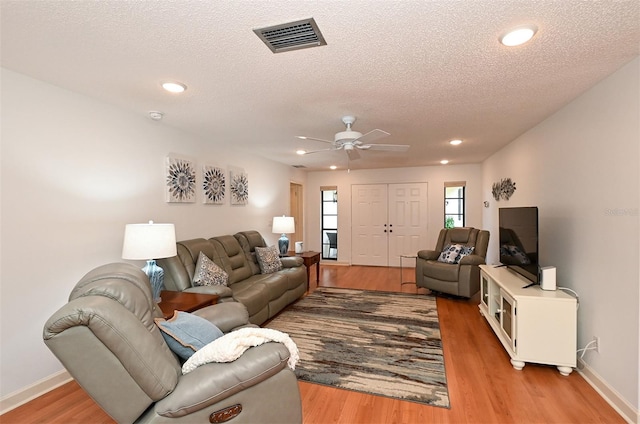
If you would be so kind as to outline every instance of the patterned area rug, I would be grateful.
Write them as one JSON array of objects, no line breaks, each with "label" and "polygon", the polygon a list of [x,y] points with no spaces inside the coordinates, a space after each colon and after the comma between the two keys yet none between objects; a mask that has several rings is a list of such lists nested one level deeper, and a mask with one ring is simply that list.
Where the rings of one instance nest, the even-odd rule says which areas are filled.
[{"label": "patterned area rug", "polygon": [[295,372],[299,380],[383,396],[448,408],[449,400],[435,298],[428,295],[407,294],[332,288],[320,288],[288,308],[265,326],[290,334],[300,350],[300,359]]}]

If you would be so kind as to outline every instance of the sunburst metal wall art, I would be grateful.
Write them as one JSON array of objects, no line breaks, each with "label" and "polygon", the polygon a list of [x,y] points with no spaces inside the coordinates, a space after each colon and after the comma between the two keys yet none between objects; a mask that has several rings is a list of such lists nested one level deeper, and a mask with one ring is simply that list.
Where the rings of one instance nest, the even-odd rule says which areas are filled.
[{"label": "sunburst metal wall art", "polygon": [[186,203],[195,202],[196,190],[196,174],[193,162],[188,160],[171,157],[167,157],[166,164],[166,202],[175,202]]},{"label": "sunburst metal wall art", "polygon": [[230,189],[231,197],[230,201],[231,205],[246,205],[248,202],[248,176],[244,172],[232,171],[230,173]]},{"label": "sunburst metal wall art", "polygon": [[224,204],[225,199],[226,185],[225,171],[221,168],[205,165],[203,168],[203,196],[205,204],[214,204],[219,205]]},{"label": "sunburst metal wall art", "polygon": [[500,182],[495,182],[492,187],[492,193],[495,200],[498,201],[501,199],[508,200],[514,193],[516,189],[516,183],[512,182],[511,178],[502,178]]}]

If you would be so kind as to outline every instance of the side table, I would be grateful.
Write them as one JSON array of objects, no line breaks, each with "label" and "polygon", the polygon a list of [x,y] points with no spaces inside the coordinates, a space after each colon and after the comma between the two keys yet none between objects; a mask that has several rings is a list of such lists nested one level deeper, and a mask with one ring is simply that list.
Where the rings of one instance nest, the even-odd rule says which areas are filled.
[{"label": "side table", "polygon": [[310,267],[315,264],[316,266],[316,285],[319,281],[320,269],[319,267],[320,263],[320,252],[309,251],[300,253],[296,253],[292,251],[288,252],[288,256],[297,256],[302,258],[303,262],[306,267],[307,277],[307,290],[308,292],[310,281]]},{"label": "side table", "polygon": [[417,255],[400,255],[400,280],[401,286],[405,284],[416,284],[416,282],[415,281],[409,282],[403,282],[403,259],[417,259]]},{"label": "side table", "polygon": [[217,303],[219,296],[201,293],[180,292],[163,290],[161,293],[161,301],[158,305],[162,312],[165,319],[170,319],[174,314],[175,310],[187,312],[191,312]]}]

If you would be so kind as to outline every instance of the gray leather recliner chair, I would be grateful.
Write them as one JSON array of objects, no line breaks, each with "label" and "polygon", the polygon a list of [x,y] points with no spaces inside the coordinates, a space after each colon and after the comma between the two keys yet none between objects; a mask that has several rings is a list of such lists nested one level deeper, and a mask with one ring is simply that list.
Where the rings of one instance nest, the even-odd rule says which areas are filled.
[{"label": "gray leather recliner chair", "polygon": [[[422,250],[417,253],[416,264],[416,285],[434,291],[470,298],[480,290],[480,274],[479,265],[485,264],[490,232],[470,227],[461,228],[441,229],[436,246],[434,250]],[[450,244],[460,244],[466,246],[474,247],[473,253],[464,257],[456,264],[439,262],[438,258],[445,246]]]},{"label": "gray leather recliner chair", "polygon": [[[70,294],[69,302],[52,315],[45,325],[43,335],[45,343],[79,384],[112,418],[121,423],[175,423],[218,422],[237,414],[231,423],[302,423],[302,417],[300,393],[295,375],[287,366],[289,352],[283,344],[273,342],[250,348],[238,359],[229,363],[208,363],[183,376],[180,361],[168,347],[153,319],[162,315],[153,300],[148,278],[140,269],[130,264],[116,263],[98,267],[84,276]],[[247,309],[241,304],[234,301],[202,308],[196,314],[212,322],[225,333],[249,325]]]}]

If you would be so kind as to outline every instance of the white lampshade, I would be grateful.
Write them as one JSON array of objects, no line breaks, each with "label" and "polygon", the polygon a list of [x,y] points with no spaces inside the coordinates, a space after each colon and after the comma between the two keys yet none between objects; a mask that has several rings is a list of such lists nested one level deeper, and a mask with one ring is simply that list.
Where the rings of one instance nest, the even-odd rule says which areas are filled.
[{"label": "white lampshade", "polygon": [[273,217],[272,232],[275,233],[284,234],[291,233],[295,233],[295,227],[294,218],[292,217],[281,216],[281,217]]},{"label": "white lampshade", "polygon": [[157,224],[150,220],[148,224],[126,224],[125,231],[122,255],[122,259],[141,260],[158,259],[163,258],[172,257],[177,255],[175,230],[174,224]]}]

